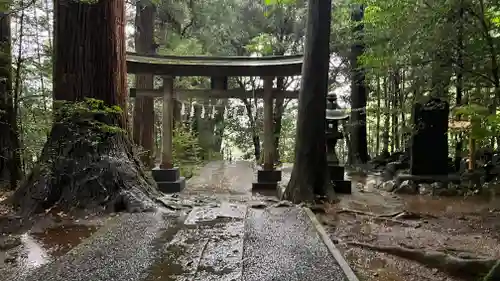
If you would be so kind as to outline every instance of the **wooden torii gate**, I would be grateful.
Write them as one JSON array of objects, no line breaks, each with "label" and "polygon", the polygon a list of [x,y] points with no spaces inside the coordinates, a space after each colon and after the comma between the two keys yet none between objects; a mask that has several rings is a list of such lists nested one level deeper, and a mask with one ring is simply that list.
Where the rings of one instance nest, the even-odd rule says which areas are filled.
[{"label": "wooden torii gate", "polygon": [[[236,57],[165,56],[151,55],[140,55],[133,53],[127,53],[127,72],[133,74],[150,74],[162,76],[163,82],[162,89],[130,89],[130,96],[146,96],[163,98],[162,143],[161,161],[160,168],[153,169],[153,176],[162,192],[168,193],[181,191],[185,186],[185,179],[180,176],[179,169],[173,166],[172,147],[174,103],[176,99],[184,99],[196,97],[205,98],[245,98],[256,97],[263,98],[264,104],[264,162],[263,169],[258,170],[257,182],[253,183],[253,189],[277,189],[277,184],[281,179],[281,170],[274,170],[274,161],[273,104],[273,99],[281,95],[287,98],[298,98],[298,91],[283,91],[279,89],[273,88],[274,80],[277,76],[295,76],[301,74],[302,62],[302,56]],[[201,76],[212,77],[212,89],[188,90],[174,88],[174,78],[181,76]],[[264,82],[263,89],[255,92],[238,89],[227,89],[227,78],[236,76],[251,77],[261,77]]]}]

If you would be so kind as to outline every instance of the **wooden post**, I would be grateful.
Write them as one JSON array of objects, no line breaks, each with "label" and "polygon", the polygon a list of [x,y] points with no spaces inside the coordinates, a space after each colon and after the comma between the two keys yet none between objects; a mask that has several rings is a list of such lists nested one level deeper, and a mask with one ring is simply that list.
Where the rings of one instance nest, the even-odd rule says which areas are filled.
[{"label": "wooden post", "polygon": [[476,162],[475,155],[476,145],[475,141],[472,136],[469,136],[469,148],[468,146],[469,152],[469,157],[468,170],[471,171],[475,170]]},{"label": "wooden post", "polygon": [[274,152],[274,147],[273,124],[273,94],[272,90],[274,77],[263,77],[264,81],[264,137],[264,170],[269,171],[274,170],[274,160],[273,156]]},{"label": "wooden post", "polygon": [[173,81],[173,77],[165,76],[163,79],[163,106],[162,129],[162,160],[159,168],[165,169],[169,169],[173,168],[172,140],[173,138],[173,113],[175,100],[174,98]]}]

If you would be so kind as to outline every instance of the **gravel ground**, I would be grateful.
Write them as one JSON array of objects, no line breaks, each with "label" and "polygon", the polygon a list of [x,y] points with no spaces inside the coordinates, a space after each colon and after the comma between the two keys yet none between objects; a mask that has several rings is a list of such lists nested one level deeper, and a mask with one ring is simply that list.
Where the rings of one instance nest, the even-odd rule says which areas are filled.
[{"label": "gravel ground", "polygon": [[321,239],[304,211],[298,208],[276,208],[263,210],[249,210],[245,230],[243,274],[243,281],[276,281],[280,280],[293,281],[345,281],[346,279],[343,272]]}]

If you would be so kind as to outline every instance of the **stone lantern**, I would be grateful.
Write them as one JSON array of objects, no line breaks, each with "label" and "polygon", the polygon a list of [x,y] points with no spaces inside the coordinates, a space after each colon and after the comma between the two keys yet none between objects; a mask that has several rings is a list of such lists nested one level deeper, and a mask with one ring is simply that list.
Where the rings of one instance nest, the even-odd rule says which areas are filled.
[{"label": "stone lantern", "polygon": [[349,118],[348,112],[340,107],[337,102],[337,97],[335,93],[330,93],[327,95],[326,114],[326,147],[328,170],[330,178],[336,192],[339,193],[351,193],[351,182],[344,180],[344,166],[340,165],[335,149],[338,140],[343,138],[343,134],[339,130],[338,126],[340,120],[345,120]]}]

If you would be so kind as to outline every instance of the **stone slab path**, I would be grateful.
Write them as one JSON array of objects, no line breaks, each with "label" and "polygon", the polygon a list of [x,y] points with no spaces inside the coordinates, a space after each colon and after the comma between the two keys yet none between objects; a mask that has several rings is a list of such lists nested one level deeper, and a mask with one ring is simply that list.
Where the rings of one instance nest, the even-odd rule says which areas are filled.
[{"label": "stone slab path", "polygon": [[197,177],[190,179],[185,190],[180,194],[167,196],[162,200],[172,206],[162,212],[143,214],[123,214],[113,218],[89,238],[66,254],[51,262],[30,271],[20,271],[7,279],[17,281],[39,280],[60,281],[64,280],[79,281],[117,280],[122,281],[271,281],[348,281],[341,268],[331,254],[304,210],[299,207],[272,207],[278,199],[251,193],[251,187],[255,177],[255,170],[252,164],[243,161],[231,163],[220,161],[210,163],[203,168]]},{"label": "stone slab path", "polygon": [[216,195],[220,198],[227,198],[227,196],[231,196],[235,198],[247,198],[252,196],[251,187],[255,177],[256,168],[251,162],[243,161],[227,162],[229,161],[213,161],[204,166],[198,173],[198,175],[188,180],[186,189],[181,193],[192,195]]}]

